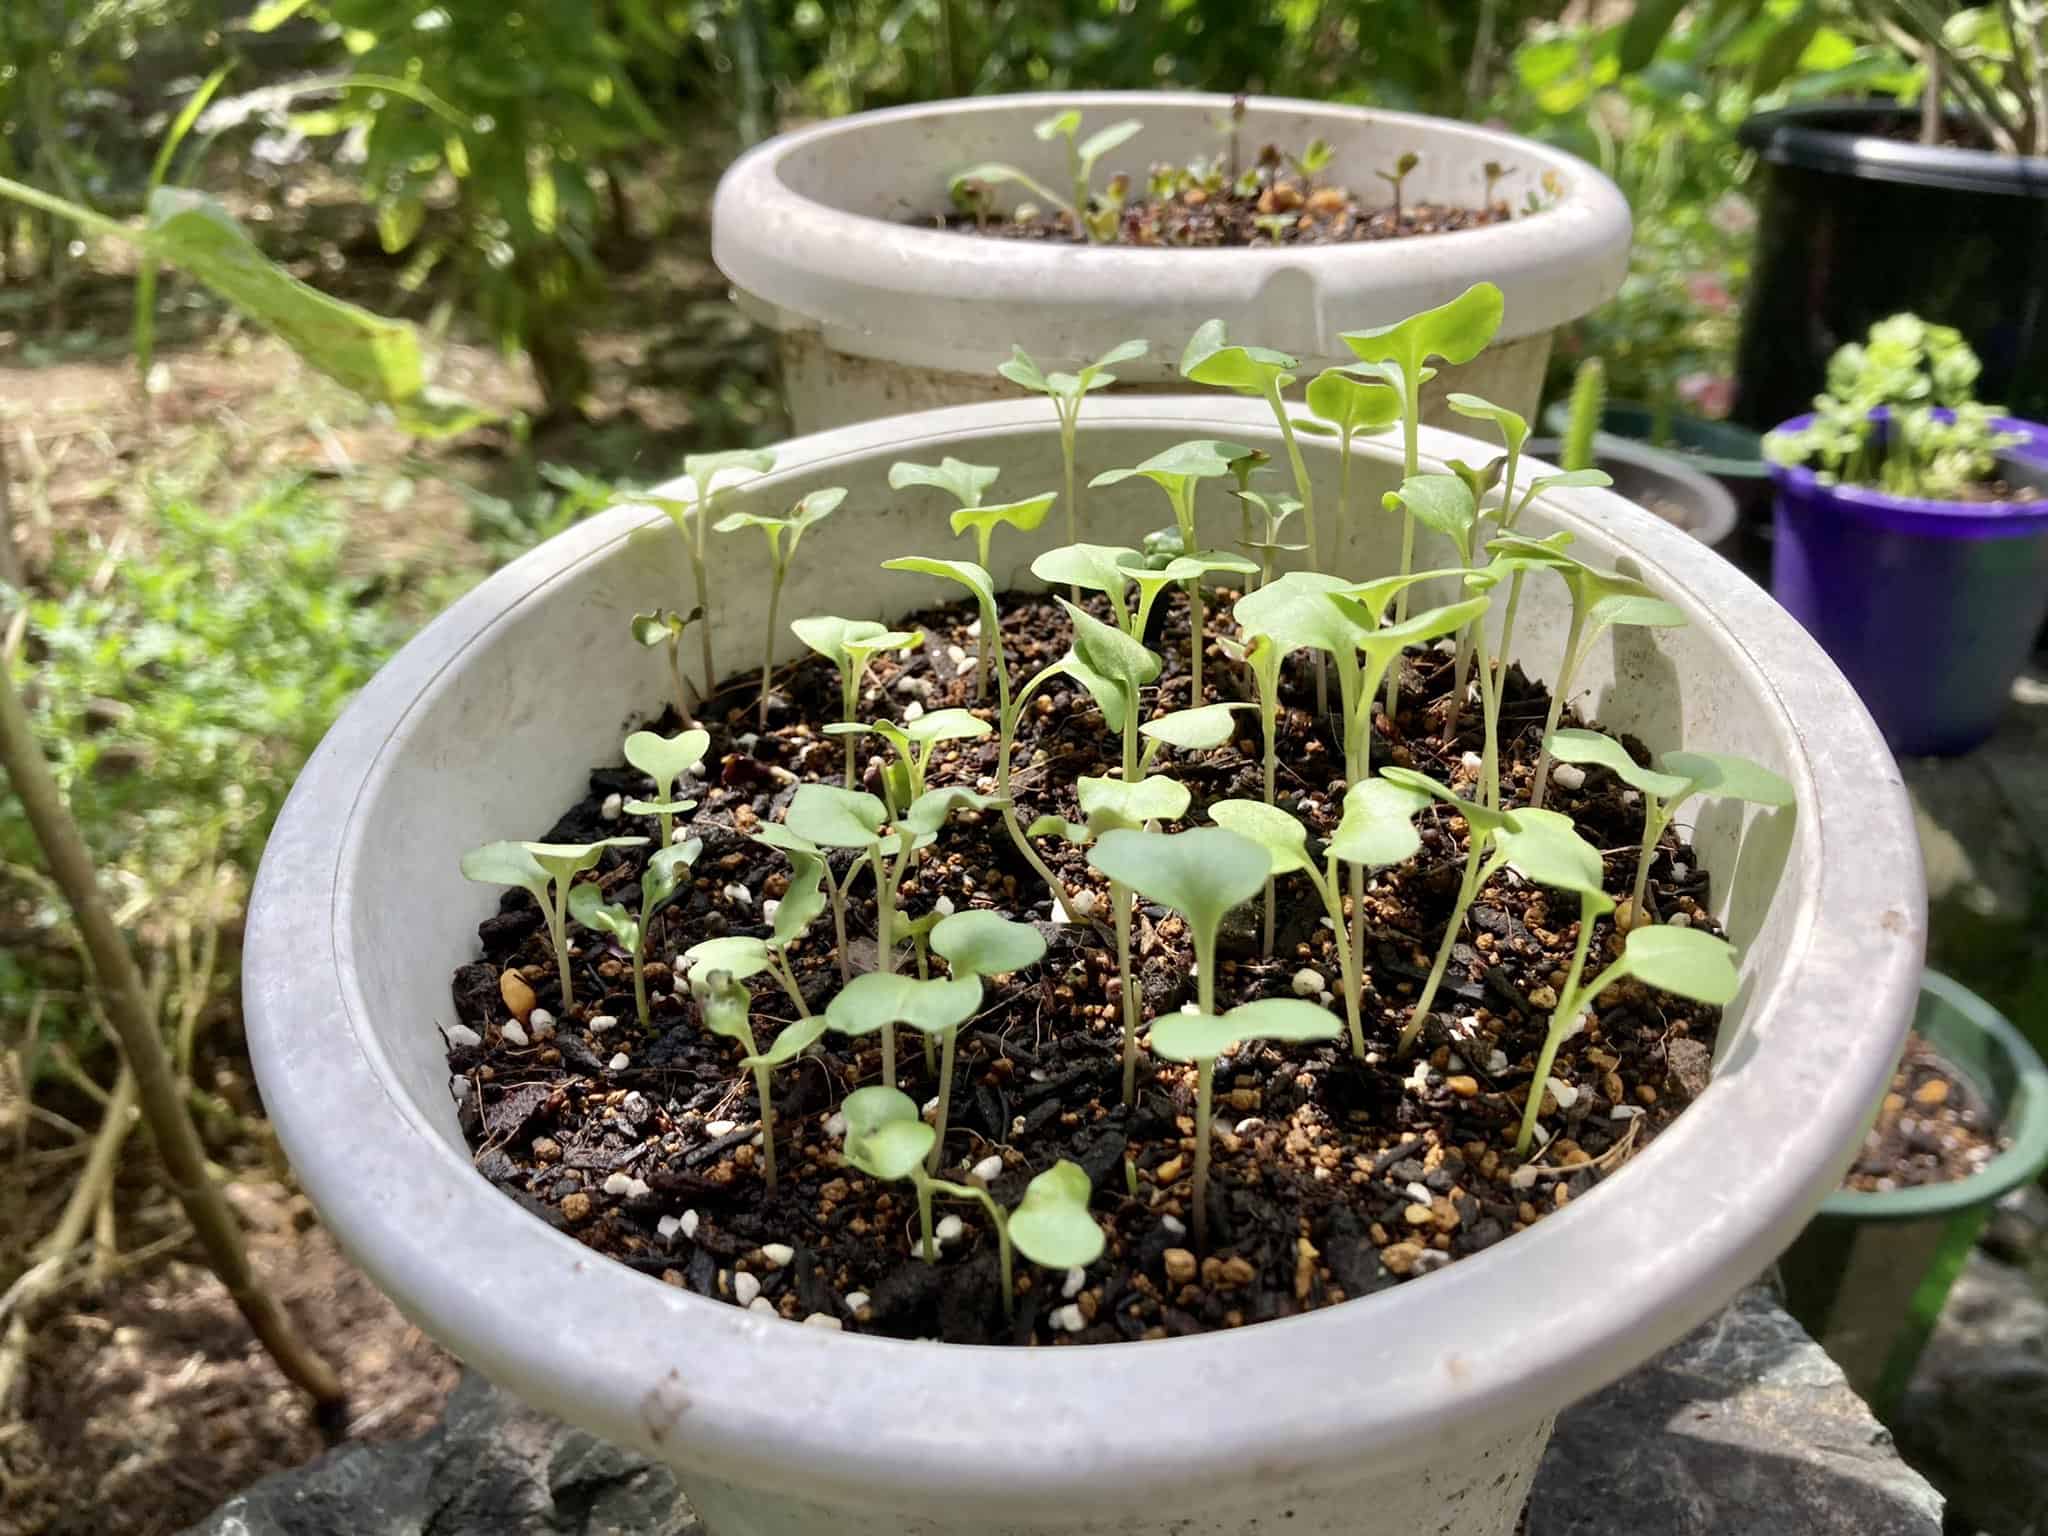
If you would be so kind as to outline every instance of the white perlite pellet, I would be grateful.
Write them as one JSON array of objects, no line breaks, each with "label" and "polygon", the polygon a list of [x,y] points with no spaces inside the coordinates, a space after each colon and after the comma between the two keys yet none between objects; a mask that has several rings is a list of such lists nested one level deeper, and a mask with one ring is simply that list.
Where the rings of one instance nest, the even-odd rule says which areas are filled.
[{"label": "white perlite pellet", "polygon": [[1001,1176],[1004,1170],[1004,1161],[1000,1155],[991,1154],[974,1165],[970,1171],[970,1177],[985,1186]]},{"label": "white perlite pellet", "polygon": [[848,1292],[843,1299],[843,1305],[849,1313],[857,1315],[869,1305],[870,1298],[868,1293],[860,1291]]},{"label": "white perlite pellet", "polygon": [[482,1037],[474,1030],[465,1025],[459,1023],[448,1028],[443,1032],[447,1043],[451,1048],[463,1048],[479,1046],[482,1042]]},{"label": "white perlite pellet", "polygon": [[509,1020],[502,1026],[501,1033],[503,1038],[507,1043],[519,1047],[527,1046],[530,1042],[527,1032],[516,1020]]},{"label": "white perlite pellet", "polygon": [[956,1215],[949,1215],[940,1219],[935,1227],[935,1237],[940,1244],[948,1245],[957,1242],[964,1236],[965,1230],[963,1220]]},{"label": "white perlite pellet", "polygon": [[764,1244],[759,1251],[763,1259],[771,1268],[780,1269],[788,1266],[794,1260],[795,1252],[792,1246],[780,1243]]},{"label": "white perlite pellet", "polygon": [[684,1211],[678,1222],[678,1230],[685,1239],[694,1239],[699,1228],[700,1216],[695,1209]]},{"label": "white perlite pellet", "polygon": [[1291,984],[1292,990],[1297,997],[1314,998],[1326,989],[1327,982],[1323,974],[1313,968],[1302,968],[1294,974]]},{"label": "white perlite pellet", "polygon": [[1062,1288],[1062,1298],[1071,1302],[1085,1288],[1087,1281],[1086,1269],[1077,1265],[1066,1270]]},{"label": "white perlite pellet", "polygon": [[1051,1312],[1049,1320],[1053,1327],[1059,1330],[1072,1333],[1083,1331],[1087,1325],[1086,1317],[1077,1303],[1069,1303]]},{"label": "white perlite pellet", "polygon": [[624,1196],[628,1194],[632,1181],[629,1176],[621,1172],[614,1172],[607,1178],[603,1187],[606,1194],[614,1196]]},{"label": "white perlite pellet", "polygon": [[669,1241],[679,1234],[681,1226],[680,1218],[672,1216],[664,1216],[657,1221],[657,1235],[665,1241]]},{"label": "white perlite pellet", "polygon": [[1577,765],[1569,763],[1558,763],[1553,765],[1551,773],[1551,780],[1558,788],[1568,791],[1576,791],[1582,788],[1586,779],[1585,770]]},{"label": "white perlite pellet", "polygon": [[552,1012],[544,1008],[536,1007],[528,1014],[527,1029],[533,1039],[550,1039],[556,1032],[556,1017]]},{"label": "white perlite pellet", "polygon": [[601,819],[607,822],[619,821],[623,813],[623,796],[615,792],[607,795],[601,804],[600,813]]},{"label": "white perlite pellet", "polygon": [[1561,1110],[1568,1110],[1574,1106],[1579,1096],[1579,1090],[1573,1085],[1553,1075],[1547,1078],[1547,1087]]},{"label": "white perlite pellet", "polygon": [[802,1325],[837,1331],[843,1328],[842,1319],[823,1313],[813,1313],[804,1318]]},{"label": "white perlite pellet", "polygon": [[600,1035],[617,1026],[617,1017],[607,1014],[593,1015],[588,1021],[586,1027],[589,1034]]},{"label": "white perlite pellet", "polygon": [[735,1271],[731,1278],[731,1287],[734,1298],[743,1307],[749,1307],[761,1294],[761,1281],[751,1273],[744,1271]]},{"label": "white perlite pellet", "polygon": [[608,1063],[608,1070],[615,1072],[623,1071],[630,1067],[630,1058],[627,1053],[622,1051],[614,1054]]}]

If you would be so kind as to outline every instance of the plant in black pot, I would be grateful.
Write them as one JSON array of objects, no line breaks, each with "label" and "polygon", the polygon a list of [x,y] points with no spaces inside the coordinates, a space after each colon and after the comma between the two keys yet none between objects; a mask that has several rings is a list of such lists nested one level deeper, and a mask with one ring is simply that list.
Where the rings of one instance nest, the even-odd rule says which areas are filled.
[{"label": "plant in black pot", "polygon": [[1827,392],[1764,439],[1777,491],[1772,592],[1825,647],[1859,691],[1896,753],[1965,752],[1991,733],[2048,607],[2048,431],[1975,399],[1979,360],[1958,331],[1899,314],[1873,325],[1867,342],[1844,345],[1829,363]]},{"label": "plant in black pot", "polygon": [[[1756,115],[1742,126],[1741,138],[1769,167],[1738,364],[1738,415],[1760,428],[1797,411],[1834,349],[1886,314],[1905,308],[1959,328],[1985,361],[1985,390],[2032,417],[2048,412],[2048,331],[2042,324],[2040,299],[2048,265],[2048,10],[2034,3],[1958,8],[1910,0],[1863,0],[1854,8],[1866,31],[1864,89],[1906,91],[1893,99],[1802,104]],[[1789,47],[1814,20],[1815,7],[1796,7],[1778,24]],[[1772,25],[1765,0],[1742,0],[1759,25]],[[1889,53],[1908,68],[1897,72],[1880,56]]]}]

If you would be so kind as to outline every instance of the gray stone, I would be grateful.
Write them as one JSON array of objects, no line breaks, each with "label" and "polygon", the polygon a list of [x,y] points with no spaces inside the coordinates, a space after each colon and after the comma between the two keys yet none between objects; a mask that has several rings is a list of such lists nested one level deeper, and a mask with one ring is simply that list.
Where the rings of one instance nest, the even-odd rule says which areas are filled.
[{"label": "gray stone", "polygon": [[1528,1536],[1926,1536],[1941,1536],[1943,1499],[1894,1450],[1891,1439],[1829,1358],[1761,1285],[1746,1292],[1722,1314],[1643,1367],[1562,1415],[1532,1492]]},{"label": "gray stone", "polygon": [[[1896,1457],[1889,1440],[1829,1361],[1763,1288],[1755,1288],[1715,1320],[1637,1372],[1563,1415],[1535,1485],[1527,1531],[1534,1536],[1940,1536],[1941,1498]],[[442,1427],[413,1442],[343,1447],[307,1467],[265,1478],[186,1536],[657,1536],[702,1536],[666,1470],[522,1407],[470,1374],[453,1395]]]},{"label": "gray stone", "polygon": [[1900,1444],[1946,1493],[1965,1528],[2011,1536],[2048,1531],[2048,1300],[2023,1268],[1996,1261],[1974,1252],[1955,1284],[1897,1414]]},{"label": "gray stone", "polygon": [[667,1470],[522,1406],[470,1372],[453,1392],[441,1426],[415,1441],[345,1446],[306,1466],[266,1477],[224,1506],[187,1536],[546,1536],[702,1536]]}]

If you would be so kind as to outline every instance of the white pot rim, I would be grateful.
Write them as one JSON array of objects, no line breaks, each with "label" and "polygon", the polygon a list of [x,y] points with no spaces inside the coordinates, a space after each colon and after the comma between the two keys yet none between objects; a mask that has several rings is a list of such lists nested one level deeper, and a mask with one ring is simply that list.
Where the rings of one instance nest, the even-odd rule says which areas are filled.
[{"label": "white pot rim", "polygon": [[[379,829],[357,814],[418,714],[458,682],[464,652],[520,605],[573,576],[660,514],[618,507],[549,540],[460,599],[379,672],[318,748],[272,833],[252,901],[244,964],[250,1049],[283,1143],[325,1222],[374,1279],[463,1359],[583,1427],[743,1485],[785,1486],[795,1465],[817,1498],[872,1504],[913,1475],[921,1490],[1030,1509],[1057,1500],[1121,1507],[1254,1477],[1283,1488],[1357,1466],[1422,1460],[1488,1430],[1539,1421],[1701,1321],[1780,1253],[1837,1179],[1884,1083],[1919,986],[1926,909],[1910,808],[1894,762],[1852,691],[1812,640],[1754,584],[1676,529],[1602,491],[1555,495],[1561,516],[1630,540],[1643,573],[1756,666],[1807,745],[1788,771],[1800,799],[1790,862],[1813,881],[1774,973],[1747,977],[1744,1032],[1710,1091],[1614,1177],[1533,1228],[1426,1279],[1292,1319],[1186,1339],[1070,1348],[994,1349],[899,1341],[796,1326],[677,1290],[597,1255],[501,1196],[416,1110],[377,1044],[343,922],[354,880],[377,858]],[[836,460],[893,448],[908,457],[951,432],[1049,433],[1042,401],[959,407],[835,430],[784,444],[773,476],[829,473]],[[1091,422],[1216,431],[1263,444],[1274,428],[1258,401],[1130,395],[1091,402]],[[1479,445],[1425,426],[1421,450],[1432,468]],[[488,770],[484,753],[449,774]]]},{"label": "white pot rim", "polygon": [[[1554,204],[1536,216],[1435,235],[1317,246],[1178,250],[983,239],[852,212],[795,190],[784,172],[791,162],[836,146],[857,166],[861,138],[896,125],[1014,117],[1020,156],[1031,143],[1030,123],[1071,106],[1089,113],[1181,113],[1203,123],[1234,98],[1200,91],[1024,92],[854,113],[780,135],[741,155],[720,179],[713,208],[713,258],[747,312],[778,330],[823,329],[837,351],[923,366],[985,372],[1008,357],[1012,338],[1050,367],[1084,363],[1065,325],[1040,332],[1028,319],[1033,309],[1099,317],[1097,353],[1128,335],[1185,335],[1211,313],[1257,329],[1241,339],[1311,357],[1345,357],[1341,332],[1443,303],[1481,278],[1498,282],[1507,299],[1500,341],[1547,333],[1614,296],[1626,272],[1631,221],[1625,198],[1603,174],[1575,156],[1500,129],[1419,114],[1277,97],[1247,97],[1247,117],[1297,115],[1339,132],[1381,131],[1424,146],[1425,157],[1510,163],[1534,185],[1553,172],[1564,189]],[[1170,377],[1175,359],[1157,357],[1119,371],[1129,381]],[[1165,327],[1150,320],[1153,312],[1177,317]]]}]

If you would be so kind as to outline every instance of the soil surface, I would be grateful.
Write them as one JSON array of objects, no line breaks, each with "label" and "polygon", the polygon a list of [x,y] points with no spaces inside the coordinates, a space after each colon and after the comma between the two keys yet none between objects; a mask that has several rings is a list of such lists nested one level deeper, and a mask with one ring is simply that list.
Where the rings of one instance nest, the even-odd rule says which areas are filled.
[{"label": "soil surface", "polygon": [[1916,1032],[1909,1035],[1898,1072],[1856,1161],[1845,1178],[1844,1188],[1864,1192],[1880,1192],[1953,1182],[1975,1174],[2011,1143],[2001,1134],[1996,1113],[1971,1082]]},{"label": "soil surface", "polygon": [[[299,1393],[255,1340],[220,1282],[201,1265],[181,1260],[130,1273],[103,1295],[62,1308],[39,1322],[28,1361],[28,1392],[20,1419],[0,1422],[0,1536],[168,1536],[195,1524],[233,1493],[266,1473],[308,1460],[325,1449]],[[308,1201],[272,1179],[251,1173],[227,1187],[244,1224],[257,1275],[280,1297],[308,1342],[339,1366],[348,1395],[351,1439],[409,1439],[433,1427],[460,1368],[414,1328],[315,1224]]]},{"label": "soil surface", "polygon": [[[658,916],[646,951],[652,1027],[636,1023],[627,956],[600,936],[576,930],[576,1008],[565,1013],[539,909],[516,890],[480,928],[481,956],[454,973],[454,1018],[479,1038],[448,1051],[478,1171],[539,1219],[666,1283],[826,1325],[965,1342],[1116,1341],[1204,1331],[1298,1313],[1395,1285],[1504,1240],[1613,1174],[1704,1086],[1719,1014],[1627,982],[1604,993],[1587,1027],[1565,1044],[1544,1099],[1545,1145],[1523,1166],[1511,1150],[1534,1063],[1576,936],[1576,906],[1509,875],[1481,892],[1415,1059],[1399,1058],[1395,1043],[1441,939],[1464,858],[1464,821],[1442,806],[1421,815],[1422,854],[1368,882],[1364,1061],[1343,1044],[1249,1045],[1218,1063],[1207,1253],[1190,1236],[1195,1069],[1143,1058],[1136,1105],[1121,1103],[1118,984],[1107,894],[1082,848],[1036,840],[1085,912],[1066,924],[992,812],[956,814],[905,885],[904,913],[988,906],[1039,923],[1050,950],[1037,967],[990,983],[983,1011],[962,1028],[943,1174],[981,1179],[1006,1208],[1057,1157],[1086,1169],[1109,1243],[1098,1263],[1062,1275],[1019,1264],[1015,1319],[1003,1317],[992,1234],[977,1204],[950,1207],[941,1263],[920,1262],[912,1191],[871,1180],[839,1160],[833,1110],[850,1089],[879,1079],[879,1042],[830,1034],[774,1082],[781,1186],[764,1194],[757,1103],[737,1045],[704,1031],[672,960],[699,939],[769,932],[761,903],[781,896],[789,865],[746,833],[780,816],[802,780],[841,781],[837,677],[810,660],[781,675],[762,732],[747,685],[735,681],[705,718],[714,740],[688,833],[704,839],[691,891]],[[1285,879],[1273,956],[1261,954],[1258,902],[1240,909],[1222,935],[1216,1003],[1301,994],[1332,1005],[1338,962],[1317,901]],[[1012,786],[1023,825],[1048,812],[1078,821],[1075,779],[1111,771],[1120,748],[1084,692],[1056,685],[1034,699],[1020,728]],[[1437,649],[1408,656],[1400,718],[1382,722],[1372,761],[1410,765],[1474,794],[1481,741],[1476,705],[1445,744],[1450,656]],[[974,702],[971,609],[912,614],[928,638],[915,654],[878,660],[862,708],[866,718]],[[1317,719],[1305,653],[1288,672],[1278,802],[1326,835],[1341,807],[1340,749]],[[1549,797],[1605,855],[1609,892],[1627,894],[1643,807],[1607,770],[1564,770]],[[1193,999],[1192,950],[1179,917],[1141,903],[1133,943],[1148,1019]],[[1161,762],[1194,792],[1193,826],[1213,800],[1261,794],[1255,713],[1234,744]],[[566,842],[656,830],[616,806],[649,790],[631,768],[598,767],[587,796],[551,828],[506,829]],[[1046,597],[1006,597],[1002,641],[1019,682],[1066,651],[1068,622]],[[1502,712],[1504,797],[1525,801],[1547,697],[1510,672]],[[1653,865],[1652,906],[1667,919],[1710,928],[1707,874],[1673,841]],[[823,918],[791,952],[807,1005],[820,1013],[840,982]],[[1185,610],[1176,594],[1154,647],[1167,658],[1154,713],[1188,704]],[[994,737],[940,747],[930,781],[995,788]],[[591,877],[634,908],[643,849],[610,851]],[[857,970],[874,964],[872,885],[856,880],[849,929]],[[756,979],[754,1026],[763,1043],[795,1010],[765,977]],[[936,1088],[911,1031],[900,1031],[901,1087],[923,1102]],[[545,1036],[507,1029],[507,993],[559,1016]],[[1237,678],[1211,644],[1208,698],[1237,699]],[[1597,970],[1619,938],[1602,919],[1587,964]],[[864,783],[876,789],[880,767],[862,748]]]},{"label": "soil surface", "polygon": [[[1115,220],[1112,244],[1196,248],[1334,244],[1436,234],[1506,222],[1514,216],[1508,201],[1495,197],[1478,207],[1403,201],[1390,180],[1362,167],[1357,181],[1369,193],[1289,170],[1279,150],[1269,145],[1243,179],[1217,174],[1202,178],[1183,175],[1174,190],[1158,189],[1125,202]],[[1044,208],[1025,188],[989,186],[979,211],[973,205],[971,187],[965,190],[966,206],[934,218],[940,227],[996,238],[1082,243],[1086,235],[1073,216],[1061,207]],[[1157,167],[1154,173],[1174,180],[1171,168]]]}]

